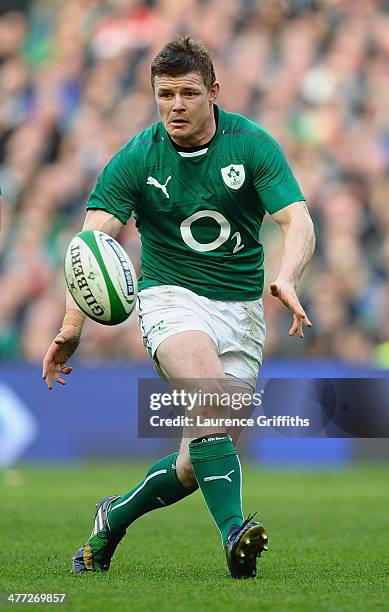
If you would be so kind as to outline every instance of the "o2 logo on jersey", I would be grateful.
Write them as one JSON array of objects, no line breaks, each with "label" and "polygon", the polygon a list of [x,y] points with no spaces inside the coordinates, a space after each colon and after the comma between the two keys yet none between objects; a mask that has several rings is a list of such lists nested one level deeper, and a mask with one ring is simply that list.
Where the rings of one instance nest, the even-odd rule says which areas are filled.
[{"label": "o2 logo on jersey", "polygon": [[[181,235],[183,240],[189,247],[198,252],[204,252],[213,251],[223,244],[230,238],[231,228],[229,221],[219,212],[211,210],[203,210],[195,213],[190,216],[181,223],[180,228]],[[199,243],[194,237],[191,230],[191,224],[200,219],[209,217],[215,220],[220,225],[220,232],[218,237],[210,243]],[[233,255],[246,246],[241,241],[241,237],[240,232],[236,232],[232,235],[231,240],[236,240],[236,243],[233,249]]]},{"label": "o2 logo on jersey", "polygon": [[240,188],[243,184],[245,180],[245,170],[243,164],[232,164],[226,167],[221,168],[222,177],[225,184],[232,189],[236,190]]}]

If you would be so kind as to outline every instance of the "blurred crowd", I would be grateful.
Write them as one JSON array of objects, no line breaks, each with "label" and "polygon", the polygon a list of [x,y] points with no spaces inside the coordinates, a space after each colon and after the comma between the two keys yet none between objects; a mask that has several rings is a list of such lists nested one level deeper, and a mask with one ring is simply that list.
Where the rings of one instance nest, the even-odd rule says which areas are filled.
[{"label": "blurred crowd", "polygon": [[[317,246],[315,257],[300,285],[300,296],[314,325],[303,342],[288,336],[291,315],[266,291],[265,300],[268,335],[265,355],[325,357],[389,366],[389,0],[103,0],[0,0],[0,183],[4,197],[0,241],[0,359],[21,358],[38,363],[61,324],[64,308],[63,254],[73,234],[80,230],[85,212],[85,202],[99,171],[120,146],[157,117],[150,85],[149,64],[160,47],[177,33],[191,33],[204,40],[213,55],[217,77],[223,85],[219,102],[226,110],[242,113],[257,121],[281,141],[305,194],[316,226]],[[78,355],[88,360],[147,359],[134,315],[123,325],[111,328],[88,321]],[[269,219],[263,227],[268,282],[275,277],[280,257],[281,235],[277,226]],[[135,262],[139,262],[140,243],[136,228],[131,221],[119,237]]]}]

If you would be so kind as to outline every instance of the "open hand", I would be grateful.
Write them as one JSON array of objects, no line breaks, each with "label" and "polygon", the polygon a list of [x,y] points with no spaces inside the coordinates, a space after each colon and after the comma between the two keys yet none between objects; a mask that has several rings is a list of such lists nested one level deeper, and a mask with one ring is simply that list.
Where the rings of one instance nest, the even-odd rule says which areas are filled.
[{"label": "open hand", "polygon": [[76,334],[74,328],[65,329],[61,330],[49,347],[43,361],[43,368],[42,377],[46,382],[49,390],[53,389],[53,378],[58,383],[62,385],[66,384],[61,375],[68,375],[72,372],[72,367],[66,365],[69,358],[76,349],[80,341],[80,335]]},{"label": "open hand", "polygon": [[293,323],[288,335],[293,336],[297,332],[298,336],[302,338],[304,337],[303,328],[303,324],[310,328],[312,325],[299,301],[293,284],[284,280],[277,280],[270,284],[270,291],[273,296],[278,298],[293,314]]}]

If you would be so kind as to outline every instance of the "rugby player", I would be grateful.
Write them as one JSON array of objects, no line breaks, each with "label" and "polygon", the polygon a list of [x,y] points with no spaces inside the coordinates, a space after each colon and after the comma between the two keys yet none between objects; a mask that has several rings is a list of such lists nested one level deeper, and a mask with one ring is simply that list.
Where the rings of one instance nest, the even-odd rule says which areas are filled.
[{"label": "rugby player", "polygon": [[[99,175],[88,201],[84,229],[102,230],[115,238],[133,213],[142,239],[142,269],[139,287],[138,312],[145,345],[159,372],[167,379],[203,380],[210,390],[221,390],[230,385],[236,390],[253,392],[261,363],[265,332],[262,301],[264,271],[263,248],[259,241],[259,232],[265,212],[283,229],[283,252],[278,276],[269,289],[291,312],[293,320],[289,334],[303,337],[303,327],[311,324],[296,295],[296,285],[314,250],[314,231],[304,198],[282,150],[276,140],[262,128],[243,116],[227,112],[216,105],[220,84],[216,79],[211,58],[203,43],[191,37],[178,36],[163,47],[151,64],[151,80],[160,120],[133,138],[116,153]],[[241,496],[242,476],[236,445],[239,431],[210,427],[196,435],[185,431],[179,450],[156,462],[140,483],[122,496],[108,496],[98,503],[92,536],[75,554],[72,567],[75,572],[108,570],[113,553],[132,522],[149,511],[176,503],[199,488],[220,532],[229,570],[234,579],[256,577],[256,560],[267,547],[268,536],[262,524],[249,517],[244,521]],[[84,318],[68,292],[63,326],[50,346],[43,362],[43,376],[50,390],[55,381],[64,385],[63,375],[72,372],[67,362],[79,344]],[[204,406],[202,414],[214,416],[214,408]]]}]

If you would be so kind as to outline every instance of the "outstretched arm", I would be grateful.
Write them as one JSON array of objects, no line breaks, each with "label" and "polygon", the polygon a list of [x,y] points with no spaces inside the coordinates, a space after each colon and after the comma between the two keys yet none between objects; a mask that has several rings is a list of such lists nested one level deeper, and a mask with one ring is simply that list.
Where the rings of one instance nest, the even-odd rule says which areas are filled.
[{"label": "outstretched arm", "polygon": [[293,336],[296,332],[300,337],[304,337],[302,325],[310,327],[312,325],[300,303],[296,291],[296,286],[306,266],[313,254],[315,246],[315,235],[312,221],[305,202],[295,202],[273,214],[272,218],[279,224],[284,234],[282,255],[280,269],[278,276],[270,285],[271,294],[279,299],[293,313],[293,323],[288,335]]},{"label": "outstretched arm", "polygon": [[[84,314],[79,308],[73,299],[68,289],[66,289],[66,307],[65,314],[62,326],[56,337],[50,345],[43,361],[43,370],[42,375],[50,391],[53,387],[53,379],[58,383],[63,385],[66,384],[61,375],[67,375],[71,373],[72,368],[66,365],[68,359],[78,347],[85,318]],[[116,238],[123,226],[120,220],[103,210],[89,210],[86,215],[83,230],[89,229],[102,231]]]}]

